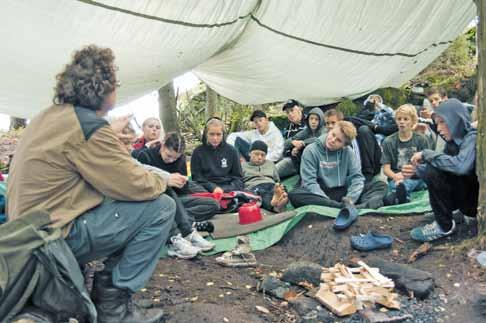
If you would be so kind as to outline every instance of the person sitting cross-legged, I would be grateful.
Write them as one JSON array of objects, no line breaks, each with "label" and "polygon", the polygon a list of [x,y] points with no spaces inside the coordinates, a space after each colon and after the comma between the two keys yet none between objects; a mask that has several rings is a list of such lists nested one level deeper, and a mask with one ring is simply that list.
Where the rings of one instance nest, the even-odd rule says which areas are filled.
[{"label": "person sitting cross-legged", "polygon": [[439,104],[433,116],[438,131],[441,137],[447,142],[443,152],[438,152],[427,149],[412,155],[412,165],[403,166],[402,171],[405,177],[411,177],[416,175],[426,183],[429,193],[429,198],[435,219],[432,223],[411,230],[411,238],[418,241],[432,241],[453,234],[457,227],[452,215],[453,211],[459,210],[466,216],[475,217],[477,213],[479,184],[475,169],[477,130],[471,126],[469,113],[462,103],[456,99],[450,99]]},{"label": "person sitting cross-legged", "polygon": [[318,205],[341,208],[347,203],[353,203],[360,207],[370,207],[369,203],[382,199],[382,194],[377,198],[375,187],[379,183],[372,183],[364,190],[365,177],[361,174],[360,165],[355,154],[350,146],[351,142],[356,136],[356,130],[352,123],[345,121],[339,121],[328,133],[322,136],[314,143],[305,148],[302,158],[300,172],[303,187],[295,189],[289,193],[289,198],[294,208],[306,205]]},{"label": "person sitting cross-legged", "polygon": [[234,147],[226,143],[225,138],[225,129],[223,121],[221,119],[213,117],[208,120],[204,129],[201,145],[194,149],[191,159],[191,169],[192,179],[207,191],[212,193],[221,194],[225,192],[240,191],[244,189],[240,159],[238,153]]},{"label": "person sitting cross-legged", "polygon": [[278,162],[282,158],[284,143],[282,135],[280,131],[271,120],[270,122],[264,111],[259,110],[255,110],[252,114],[250,118],[256,129],[240,132],[231,133],[227,138],[227,142],[235,147],[242,157],[247,161],[249,160],[249,149],[252,142],[256,140],[260,140],[266,143],[268,147],[267,159],[274,162]]},{"label": "person sitting cross-legged", "polygon": [[175,223],[177,232],[171,236],[168,251],[169,255],[185,259],[189,259],[195,257],[200,251],[208,251],[214,248],[214,244],[204,239],[194,227],[195,221],[204,221],[215,215],[219,210],[219,205],[217,201],[211,198],[205,197],[194,197],[189,194],[202,191],[201,189],[187,178],[187,170],[186,159],[184,155],[185,143],[184,138],[179,134],[175,132],[171,132],[166,134],[160,146],[149,148],[143,148],[139,151],[132,152],[132,156],[145,165],[150,165],[168,173],[169,178],[174,182],[174,187],[167,189],[167,194],[173,198],[176,203]]},{"label": "person sitting cross-legged", "polygon": [[[253,193],[262,197],[262,207],[268,211],[282,212],[288,202],[288,197],[282,186],[278,183],[279,179],[279,175],[273,162],[266,160],[266,155],[268,148],[266,144],[262,141],[257,140],[252,143],[250,150],[250,161],[243,164],[243,179],[245,184],[245,188]],[[276,189],[276,185],[281,186]]]},{"label": "person sitting cross-legged", "polygon": [[403,166],[411,163],[411,158],[413,154],[429,148],[427,139],[422,135],[413,131],[414,126],[417,124],[418,116],[415,107],[409,104],[406,104],[399,107],[395,112],[395,117],[399,131],[387,137],[383,143],[383,152],[382,156],[383,172],[388,178],[388,183],[389,193],[384,199],[385,205],[403,204],[410,201],[410,193],[414,191],[418,191],[425,188],[425,183],[420,179],[405,178],[401,171]]}]

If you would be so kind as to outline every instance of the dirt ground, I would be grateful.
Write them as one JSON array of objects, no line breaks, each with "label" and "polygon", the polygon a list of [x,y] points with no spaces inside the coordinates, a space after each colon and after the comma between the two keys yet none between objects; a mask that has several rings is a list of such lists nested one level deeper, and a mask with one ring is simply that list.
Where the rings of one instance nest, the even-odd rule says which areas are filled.
[{"label": "dirt ground", "polygon": [[[168,322],[301,322],[299,315],[289,306],[281,306],[282,301],[266,296],[256,291],[256,286],[263,273],[283,271],[292,262],[303,260],[315,262],[323,266],[332,266],[337,262],[347,262],[353,257],[361,257],[366,261],[367,254],[352,251],[348,236],[373,230],[393,235],[403,243],[395,241],[391,250],[371,252],[372,254],[399,263],[406,263],[409,255],[420,245],[409,238],[409,230],[418,225],[431,220],[425,216],[410,216],[392,217],[370,216],[361,217],[349,230],[343,233],[337,233],[332,228],[332,220],[313,215],[308,215],[278,243],[270,248],[255,253],[259,264],[257,268],[232,269],[222,267],[215,263],[214,257],[199,257],[193,260],[165,259],[160,261],[149,285],[138,295],[143,299],[152,299],[155,305],[163,307],[167,314]],[[480,282],[486,283],[486,274],[466,254],[471,248],[471,238],[475,236],[475,226],[462,223],[458,234],[433,244],[438,250],[432,251],[415,262],[412,266],[432,273],[436,283],[433,294],[423,301],[411,300],[404,294],[402,298],[404,306],[414,315],[415,307],[417,311],[415,318],[406,322],[484,322],[479,313],[472,305],[475,301],[476,291]],[[342,320],[334,317],[331,321],[360,322],[361,318],[356,314],[349,318]],[[256,306],[262,306],[268,309],[269,313],[257,311]]]}]

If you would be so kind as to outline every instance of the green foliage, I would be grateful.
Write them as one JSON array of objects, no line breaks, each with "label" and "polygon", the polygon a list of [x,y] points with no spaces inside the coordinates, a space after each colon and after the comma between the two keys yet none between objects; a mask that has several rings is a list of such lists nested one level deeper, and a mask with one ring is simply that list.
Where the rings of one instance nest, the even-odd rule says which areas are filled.
[{"label": "green foliage", "polygon": [[359,112],[360,108],[360,107],[351,100],[350,99],[346,99],[342,101],[336,106],[336,110],[340,111],[346,116],[351,116],[355,115]]},{"label": "green foliage", "polygon": [[465,79],[470,77],[474,74],[477,61],[475,54],[476,50],[475,45],[475,40],[476,28],[473,28],[461,35],[435,60],[415,78],[410,82],[415,83],[425,82],[433,86],[442,87],[447,90],[452,88],[457,83]]},{"label": "green foliage", "polygon": [[399,106],[409,102],[409,94],[410,94],[409,90],[400,88],[395,88],[389,87],[387,88],[383,88],[373,92],[379,94],[383,99],[384,104],[385,104],[393,108],[395,108],[399,107]]}]

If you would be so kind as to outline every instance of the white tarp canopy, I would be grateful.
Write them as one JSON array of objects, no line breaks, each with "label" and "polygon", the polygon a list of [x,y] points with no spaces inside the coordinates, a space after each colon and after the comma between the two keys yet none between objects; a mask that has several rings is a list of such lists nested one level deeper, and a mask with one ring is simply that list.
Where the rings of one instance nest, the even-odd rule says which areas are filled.
[{"label": "white tarp canopy", "polygon": [[42,0],[3,0],[0,5],[0,58],[0,112],[20,117],[30,117],[51,103],[56,75],[70,59],[72,52],[90,43],[114,49],[122,86],[118,91],[119,103],[125,103],[161,87],[175,77],[191,70],[218,93],[243,104],[269,103],[294,98],[308,104],[320,104],[334,102],[344,97],[357,97],[380,87],[401,85],[422,70],[456,38],[477,14],[473,0],[205,0]]}]

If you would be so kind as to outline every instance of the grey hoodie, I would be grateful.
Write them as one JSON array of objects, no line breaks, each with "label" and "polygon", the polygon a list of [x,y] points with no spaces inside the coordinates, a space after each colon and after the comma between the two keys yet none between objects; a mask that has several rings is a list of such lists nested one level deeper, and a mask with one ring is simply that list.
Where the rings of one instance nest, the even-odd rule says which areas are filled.
[{"label": "grey hoodie", "polygon": [[300,172],[302,179],[303,187],[313,193],[324,197],[328,197],[321,188],[320,183],[329,188],[343,187],[347,187],[347,195],[353,202],[357,202],[363,190],[365,179],[361,172],[361,167],[356,158],[355,154],[350,146],[346,146],[341,149],[334,151],[329,150],[325,145],[327,134],[325,134],[314,143],[305,148],[302,157]]},{"label": "grey hoodie", "polygon": [[[443,118],[448,127],[451,134],[452,140],[446,143],[445,147],[443,152],[437,152],[432,150],[426,149],[422,152],[422,158],[424,162],[441,170],[453,173],[457,175],[468,175],[474,173],[475,169],[476,151],[476,141],[477,131],[471,126],[469,114],[465,106],[458,99],[449,99],[442,103],[435,109],[434,114]],[[417,168],[417,173],[420,177],[425,170],[425,163]]]},{"label": "grey hoodie", "polygon": [[[306,127],[290,138],[285,140],[284,145],[284,155],[290,155],[290,151],[292,150],[293,146],[291,142],[294,140],[300,140],[304,141],[305,145],[308,145],[316,141],[316,138],[321,136],[325,132],[324,121],[324,114],[320,108],[313,108],[309,112],[305,122],[306,123]],[[317,115],[319,119],[319,124],[317,129],[313,130],[309,127],[309,118],[311,114]]]}]

